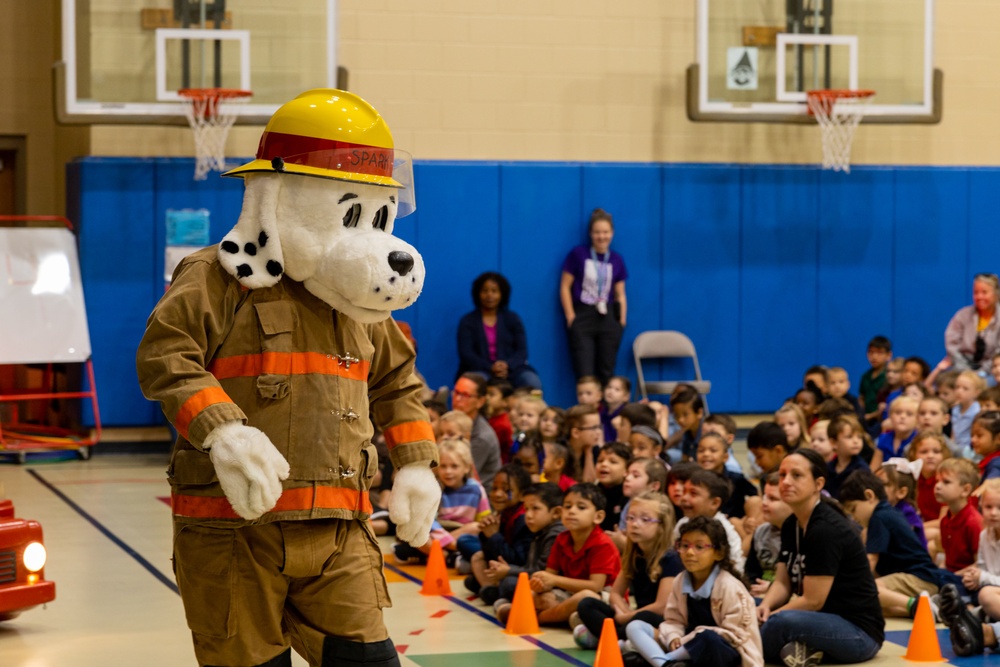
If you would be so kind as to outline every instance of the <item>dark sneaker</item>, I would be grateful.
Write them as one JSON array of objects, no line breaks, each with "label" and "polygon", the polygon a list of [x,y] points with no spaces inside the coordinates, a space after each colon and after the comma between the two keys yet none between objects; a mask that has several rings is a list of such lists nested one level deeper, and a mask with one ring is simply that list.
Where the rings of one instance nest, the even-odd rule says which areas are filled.
[{"label": "dark sneaker", "polygon": [[506,627],[509,616],[512,606],[512,604],[508,601],[501,599],[494,605],[496,616],[502,626]]},{"label": "dark sneaker", "polygon": [[815,667],[821,663],[823,655],[822,651],[811,649],[804,643],[796,641],[788,643],[780,650],[779,655],[785,667]]},{"label": "dark sneaker", "polygon": [[959,656],[969,656],[984,653],[984,637],[981,621],[967,608],[954,584],[947,584],[940,589],[940,606],[939,610],[942,622],[948,625],[950,638],[954,652]]}]

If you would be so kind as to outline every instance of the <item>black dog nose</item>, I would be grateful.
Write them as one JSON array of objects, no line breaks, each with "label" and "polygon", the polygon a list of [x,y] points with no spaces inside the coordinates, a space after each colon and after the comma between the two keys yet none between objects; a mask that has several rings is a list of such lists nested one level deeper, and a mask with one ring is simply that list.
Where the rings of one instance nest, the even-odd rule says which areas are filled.
[{"label": "black dog nose", "polygon": [[388,258],[388,263],[393,270],[401,276],[405,276],[413,268],[414,262],[413,257],[408,253],[401,251],[394,251],[389,253]]}]

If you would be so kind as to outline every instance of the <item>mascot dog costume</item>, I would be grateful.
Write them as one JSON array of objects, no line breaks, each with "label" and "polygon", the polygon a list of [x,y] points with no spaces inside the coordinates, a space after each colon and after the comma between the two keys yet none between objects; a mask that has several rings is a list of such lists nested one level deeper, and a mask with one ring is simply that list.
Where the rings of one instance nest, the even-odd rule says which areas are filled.
[{"label": "mascot dog costume", "polygon": [[200,665],[290,667],[292,646],[314,666],[400,664],[383,622],[381,609],[389,605],[381,553],[370,524],[369,487],[378,467],[372,425],[383,431],[396,472],[389,511],[401,540],[424,545],[441,495],[432,471],[438,454],[414,372],[414,352],[389,314],[414,302],[423,287],[424,265],[414,248],[392,235],[395,218],[413,211],[412,170],[377,111],[359,97],[339,90],[312,90],[279,108],[266,126],[255,160],[225,174],[245,178],[245,196],[238,223],[219,245],[193,253],[177,267],[171,286],[150,316],[137,358],[139,381],[147,398],[158,401],[179,435],[168,467],[174,528],[174,569]]}]

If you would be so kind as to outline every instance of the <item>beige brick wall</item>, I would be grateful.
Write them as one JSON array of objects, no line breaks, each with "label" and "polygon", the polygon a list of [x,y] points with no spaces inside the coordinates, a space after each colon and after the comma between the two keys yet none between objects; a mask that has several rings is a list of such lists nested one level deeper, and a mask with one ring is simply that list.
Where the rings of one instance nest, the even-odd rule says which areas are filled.
[{"label": "beige brick wall", "polygon": [[[399,145],[421,159],[815,163],[820,157],[818,129],[809,126],[691,123],[685,113],[685,68],[694,60],[694,0],[579,0],[570,3],[551,0],[389,2],[385,0],[341,0],[339,61],[350,70],[351,88],[374,104],[387,119]],[[1000,132],[995,130],[992,109],[1000,100],[1000,86],[994,73],[1000,54],[995,25],[1000,24],[1000,4],[992,0],[938,0],[936,65],[945,71],[944,121],[938,126],[862,126],[855,142],[854,163],[958,165],[996,164],[1000,155]],[[190,155],[191,139],[184,129],[98,126],[90,131],[94,155]],[[295,26],[295,19],[264,11],[274,3],[257,0],[233,5],[234,21],[275,20],[283,31]],[[234,128],[228,150],[234,156],[254,152],[261,128]],[[288,66],[281,58],[307,62],[301,54],[269,53],[275,71]],[[904,5],[920,6],[919,0],[908,0]]]}]

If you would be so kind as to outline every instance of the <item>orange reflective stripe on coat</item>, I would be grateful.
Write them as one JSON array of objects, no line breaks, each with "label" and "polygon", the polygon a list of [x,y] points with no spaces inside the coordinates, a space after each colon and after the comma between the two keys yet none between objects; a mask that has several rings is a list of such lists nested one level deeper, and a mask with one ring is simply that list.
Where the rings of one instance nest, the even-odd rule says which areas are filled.
[{"label": "orange reflective stripe on coat", "polygon": [[337,376],[352,380],[367,381],[369,372],[370,362],[363,360],[345,363],[336,356],[312,352],[265,352],[260,354],[232,356],[213,360],[208,369],[217,379],[225,379],[256,376],[264,374],[287,375],[322,374]]},{"label": "orange reflective stripe on coat", "polygon": [[[368,492],[345,488],[320,486],[289,489],[284,490],[271,512],[293,511],[319,509],[339,509],[372,513],[372,507]],[[174,515],[196,518],[241,519],[233,509],[227,498],[219,497],[193,496],[173,494],[171,498],[171,506]]]},{"label": "orange reflective stripe on coat", "polygon": [[200,390],[185,401],[175,417],[174,424],[180,435],[186,439],[191,422],[208,406],[219,403],[234,403],[222,388],[213,386]]},{"label": "orange reflective stripe on coat", "polygon": [[423,421],[412,421],[403,423],[387,428],[383,433],[387,446],[390,450],[401,444],[425,440],[435,441],[433,429],[429,422]]}]

